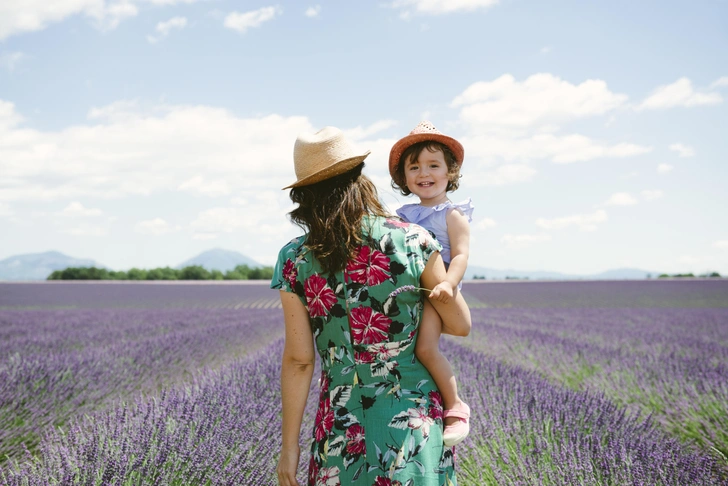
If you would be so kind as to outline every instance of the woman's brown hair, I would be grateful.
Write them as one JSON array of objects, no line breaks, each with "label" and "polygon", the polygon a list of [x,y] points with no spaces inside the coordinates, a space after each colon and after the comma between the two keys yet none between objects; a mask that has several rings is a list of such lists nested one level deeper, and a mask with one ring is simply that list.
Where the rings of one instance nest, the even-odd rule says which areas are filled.
[{"label": "woman's brown hair", "polygon": [[292,188],[290,192],[290,199],[299,206],[289,213],[291,221],[308,233],[304,246],[311,250],[321,266],[324,273],[330,273],[343,270],[346,264],[355,254],[356,248],[364,243],[364,237],[361,226],[364,215],[388,216],[378,197],[376,187],[370,179],[361,173],[364,165],[364,163],[342,174],[311,185]]},{"label": "woman's brown hair", "polygon": [[460,167],[453,152],[445,144],[430,140],[426,140],[414,144],[404,150],[396,167],[391,183],[392,188],[399,191],[402,195],[407,196],[412,194],[406,184],[406,179],[404,173],[405,165],[408,160],[417,160],[422,152],[422,151],[427,150],[431,152],[442,151],[448,168],[448,184],[446,190],[448,192],[454,191],[459,188],[460,171]]}]

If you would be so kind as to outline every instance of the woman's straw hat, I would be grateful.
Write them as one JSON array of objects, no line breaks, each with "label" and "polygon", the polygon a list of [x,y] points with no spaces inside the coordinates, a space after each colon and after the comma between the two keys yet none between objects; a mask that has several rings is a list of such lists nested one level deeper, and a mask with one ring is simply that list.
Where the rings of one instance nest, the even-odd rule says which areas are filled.
[{"label": "woman's straw hat", "polygon": [[313,134],[299,134],[294,145],[294,165],[297,181],[283,189],[310,185],[346,172],[362,163],[371,152],[358,153],[345,137],[340,129],[333,127],[326,127]]},{"label": "woman's straw hat", "polygon": [[433,141],[441,143],[448,147],[453,153],[458,165],[462,165],[464,157],[464,151],[463,147],[458,141],[453,138],[443,134],[439,131],[428,121],[422,121],[406,136],[395,143],[390,152],[389,163],[389,172],[395,179],[396,169],[402,154],[407,148],[416,143],[424,141]]}]

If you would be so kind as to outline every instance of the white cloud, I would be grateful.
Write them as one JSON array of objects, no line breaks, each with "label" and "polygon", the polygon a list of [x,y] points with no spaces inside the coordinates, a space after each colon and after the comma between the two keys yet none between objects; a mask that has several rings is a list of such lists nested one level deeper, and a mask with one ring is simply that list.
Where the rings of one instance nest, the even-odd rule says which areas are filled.
[{"label": "white cloud", "polygon": [[247,234],[255,234],[259,237],[284,234],[290,226],[286,220],[284,212],[278,203],[280,189],[252,189],[242,192],[238,199],[245,201],[245,206],[223,207],[216,207],[200,212],[195,220],[190,223],[189,227],[197,234],[214,234],[243,232]]},{"label": "white cloud", "polygon": [[6,69],[10,72],[13,72],[17,64],[23,59],[27,56],[22,52],[3,52],[0,56],[0,68]]},{"label": "white cloud", "polygon": [[78,201],[72,202],[61,211],[61,215],[65,216],[74,217],[89,217],[100,216],[103,212],[99,209],[95,208],[86,208]]},{"label": "white cloud", "polygon": [[535,74],[520,82],[508,73],[492,81],[480,81],[472,84],[452,100],[451,107],[460,108],[459,118],[467,134],[460,139],[467,148],[468,158],[490,163],[500,160],[529,162],[534,159],[549,159],[556,163],[570,163],[602,158],[623,158],[651,152],[652,147],[631,143],[618,143],[595,140],[580,134],[560,134],[561,124],[587,117],[602,116],[610,112],[627,106],[627,96],[611,92],[603,80],[588,80],[575,85],[548,73]]},{"label": "white cloud", "polygon": [[0,5],[0,41],[13,35],[28,32],[40,31],[52,24],[60,22],[74,15],[83,15],[93,20],[97,27],[104,30],[114,29],[125,19],[138,15],[139,10],[138,5],[146,3],[158,6],[170,6],[183,3],[191,4],[202,0],[47,0],[1,0]]},{"label": "white cloud", "polygon": [[518,82],[511,74],[505,74],[490,82],[482,81],[474,83],[467,88],[451,102],[451,107],[461,107],[460,118],[471,126],[523,128],[552,123],[558,123],[584,117],[602,115],[624,105],[627,100],[627,95],[612,93],[603,80],[587,80],[576,86],[549,73],[539,73],[528,77],[524,82]]},{"label": "white cloud", "polygon": [[681,255],[677,260],[678,263],[687,264],[696,264],[702,261],[701,257],[696,257],[692,255]]},{"label": "white cloud", "polygon": [[506,185],[531,181],[537,172],[535,169],[527,165],[519,164],[506,164],[500,166],[493,170],[485,171],[467,175],[473,186],[493,186]]},{"label": "white cloud", "polygon": [[178,230],[181,228],[173,226],[162,218],[157,217],[153,219],[139,222],[135,225],[134,231],[141,234],[152,235],[158,236],[170,233]]},{"label": "white cloud", "polygon": [[320,5],[316,5],[314,6],[308,7],[304,13],[306,17],[312,18],[316,17],[320,14],[321,10],[321,6]]},{"label": "white cloud", "polygon": [[132,102],[120,102],[90,110],[88,122],[53,131],[43,131],[19,126],[22,119],[12,104],[0,100],[0,172],[0,202],[22,201],[81,200],[94,197],[105,199],[180,190],[211,196],[233,194],[238,195],[248,188],[279,190],[295,179],[291,155],[294,142],[298,133],[316,131],[306,117],[285,117],[273,114],[256,118],[239,118],[224,109],[206,106],[158,106],[142,107]]},{"label": "white cloud", "polygon": [[609,206],[626,206],[638,204],[638,200],[628,193],[621,192],[614,194],[603,204]]},{"label": "white cloud", "polygon": [[146,39],[151,43],[155,43],[167,36],[174,29],[180,30],[186,27],[187,23],[187,19],[184,17],[174,17],[166,21],[158,23],[155,29],[158,34],[159,35],[155,37],[150,35]]},{"label": "white cloud", "polygon": [[566,135],[544,134],[536,134],[526,137],[502,134],[477,134],[461,137],[461,141],[467,148],[468,161],[474,158],[489,161],[503,159],[509,161],[517,160],[526,161],[534,159],[548,159],[556,163],[565,164],[586,161],[604,157],[621,158],[652,152],[652,147],[626,143],[608,144],[593,140],[585,136],[577,134]]},{"label": "white cloud", "polygon": [[342,130],[347,138],[352,141],[358,141],[364,139],[389,128],[396,125],[397,121],[388,119],[375,122],[367,127],[358,126],[352,129]]},{"label": "white cloud", "polygon": [[14,213],[9,205],[5,203],[0,202],[0,217],[10,217],[14,215]]},{"label": "white cloud", "polygon": [[272,20],[276,15],[280,15],[283,11],[278,7],[271,6],[269,7],[264,7],[257,10],[241,13],[237,12],[233,12],[227,15],[224,20],[224,26],[244,34],[248,29],[258,27],[264,22]]},{"label": "white cloud", "polygon": [[540,51],[541,54],[547,54],[551,52],[552,51],[552,47],[550,46],[545,46],[541,48]]},{"label": "white cloud", "polygon": [[536,222],[537,226],[548,230],[557,229],[562,229],[571,226],[577,226],[583,231],[592,231],[596,229],[598,223],[601,223],[607,221],[607,213],[603,210],[599,210],[591,214],[579,214],[549,219],[545,218],[539,218]]},{"label": "white cloud", "polygon": [[106,236],[108,232],[107,228],[100,226],[94,225],[84,224],[79,226],[67,229],[60,230],[61,233],[69,234],[74,236],[93,237],[101,237]]},{"label": "white cloud", "polygon": [[657,168],[657,172],[660,174],[664,174],[668,173],[672,171],[674,167],[672,165],[664,163],[660,163]]},{"label": "white cloud", "polygon": [[229,195],[232,191],[229,184],[225,179],[207,180],[204,177],[197,175],[183,182],[177,186],[178,190],[186,191],[208,196],[222,196]]},{"label": "white cloud", "polygon": [[67,0],[54,2],[46,1],[29,2],[28,0],[5,0],[0,3],[0,41],[17,33],[37,31],[43,29],[52,23],[58,22],[71,15],[82,13],[88,14],[103,7],[103,1],[95,0]]},{"label": "white cloud", "polygon": [[138,13],[138,9],[136,5],[127,0],[119,0],[121,1],[109,5],[99,10],[92,11],[89,15],[95,19],[97,27],[103,30],[113,30],[125,19],[136,16]]},{"label": "white cloud", "polygon": [[688,78],[683,77],[671,84],[658,87],[640,104],[635,108],[639,111],[647,109],[664,109],[676,107],[692,107],[702,105],[717,104],[722,103],[722,98],[719,93],[711,92],[701,92],[697,91],[693,88],[692,83]]},{"label": "white cloud", "polygon": [[650,201],[655,200],[660,198],[664,195],[663,191],[659,190],[645,190],[641,191],[642,198],[646,201]]},{"label": "white cloud", "polygon": [[718,240],[720,241],[716,241],[711,245],[715,248],[724,249],[728,249],[728,240]]},{"label": "white cloud", "polygon": [[215,239],[219,236],[218,235],[213,233],[195,233],[192,238],[195,240],[210,240]]},{"label": "white cloud", "polygon": [[710,87],[712,88],[723,87],[728,86],[728,76],[724,76],[711,83]]},{"label": "white cloud", "polygon": [[494,227],[497,225],[496,221],[490,218],[484,218],[479,221],[473,225],[476,229],[486,230],[490,228]]},{"label": "white cloud", "polygon": [[522,234],[518,235],[508,234],[504,235],[501,239],[502,243],[509,247],[525,247],[533,244],[552,240],[551,239],[551,235],[545,233],[535,234],[536,235]]},{"label": "white cloud", "polygon": [[692,157],[696,154],[692,147],[679,143],[675,143],[668,146],[669,150],[673,151],[678,153],[679,157]]},{"label": "white cloud", "polygon": [[487,8],[498,4],[500,0],[395,0],[391,5],[391,7],[404,9],[403,14],[408,15],[413,8],[416,13],[430,15],[436,15],[456,12],[471,11],[478,9]]}]

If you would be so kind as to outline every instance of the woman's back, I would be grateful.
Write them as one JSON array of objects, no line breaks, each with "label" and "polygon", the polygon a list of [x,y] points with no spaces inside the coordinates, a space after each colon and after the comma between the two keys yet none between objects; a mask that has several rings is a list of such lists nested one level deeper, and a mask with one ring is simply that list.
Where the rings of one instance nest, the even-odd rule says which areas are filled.
[{"label": "woman's back", "polygon": [[439,246],[423,228],[396,220],[370,216],[364,218],[362,225],[365,244],[358,247],[354,258],[349,260],[343,271],[323,275],[319,262],[303,245],[306,237],[295,239],[281,250],[272,287],[296,293],[308,310],[312,331],[322,367],[319,405],[314,428],[308,484],[355,484],[378,485],[397,484],[436,485],[455,484],[452,450],[442,445],[442,402],[430,375],[414,356],[414,346],[422,310],[422,294],[410,287],[420,287],[420,277],[431,254],[439,250]]}]

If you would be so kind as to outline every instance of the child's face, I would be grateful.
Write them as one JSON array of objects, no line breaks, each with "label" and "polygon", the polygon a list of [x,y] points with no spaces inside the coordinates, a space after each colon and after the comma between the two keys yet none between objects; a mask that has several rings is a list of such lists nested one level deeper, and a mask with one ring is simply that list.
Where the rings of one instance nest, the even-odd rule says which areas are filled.
[{"label": "child's face", "polygon": [[420,198],[422,204],[428,206],[433,206],[441,203],[447,200],[446,192],[449,180],[448,177],[448,169],[444,154],[440,149],[433,152],[425,148],[419,155],[416,160],[410,159],[406,161],[404,168],[405,181],[409,190]]}]

